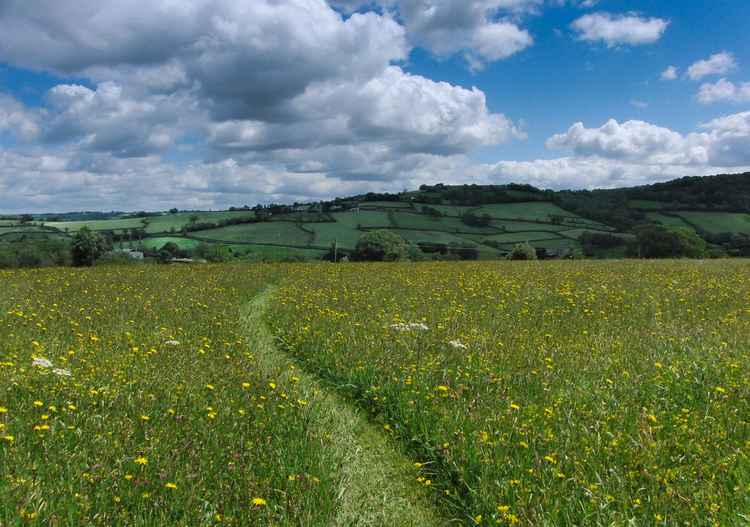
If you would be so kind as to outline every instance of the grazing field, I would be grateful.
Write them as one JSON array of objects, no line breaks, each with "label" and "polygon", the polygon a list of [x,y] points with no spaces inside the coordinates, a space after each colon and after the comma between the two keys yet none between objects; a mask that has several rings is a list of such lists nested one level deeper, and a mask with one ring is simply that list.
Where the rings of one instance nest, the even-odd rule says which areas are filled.
[{"label": "grazing field", "polygon": [[433,489],[436,500],[464,522],[510,525],[745,525],[750,506],[750,391],[748,331],[750,327],[750,263],[724,262],[466,264],[305,267],[279,290],[271,321],[287,349],[307,367],[348,392],[410,450],[415,460],[414,478]]},{"label": "grazing field", "polygon": [[525,526],[746,525],[750,508],[750,307],[750,262],[749,261],[508,262],[367,264],[136,266],[1,272],[0,321],[0,525],[129,525],[356,526],[521,525]]},{"label": "grazing field", "polygon": [[716,234],[723,232],[737,232],[750,234],[750,215],[739,213],[691,212],[679,212],[678,214],[687,222],[700,228],[708,232]]}]

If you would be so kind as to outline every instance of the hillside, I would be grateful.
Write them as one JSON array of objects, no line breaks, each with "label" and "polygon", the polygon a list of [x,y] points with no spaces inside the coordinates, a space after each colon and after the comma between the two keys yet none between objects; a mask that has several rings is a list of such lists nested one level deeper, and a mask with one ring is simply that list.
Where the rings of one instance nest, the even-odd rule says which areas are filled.
[{"label": "hillside", "polygon": [[83,226],[107,235],[117,247],[157,250],[170,241],[182,249],[191,249],[202,243],[227,245],[236,254],[251,255],[260,259],[323,258],[335,243],[339,256],[352,251],[362,233],[378,229],[392,230],[427,253],[486,259],[501,258],[518,242],[527,242],[549,256],[556,257],[582,251],[593,257],[621,257],[635,227],[646,224],[660,224],[693,230],[715,251],[741,257],[750,254],[750,173],[684,178],[664,183],[631,188],[585,191],[554,191],[537,189],[528,185],[452,186],[439,184],[397,194],[370,194],[340,198],[322,203],[260,206],[216,212],[176,211],[157,213],[77,213],[0,218],[0,243],[30,240],[65,240]]}]

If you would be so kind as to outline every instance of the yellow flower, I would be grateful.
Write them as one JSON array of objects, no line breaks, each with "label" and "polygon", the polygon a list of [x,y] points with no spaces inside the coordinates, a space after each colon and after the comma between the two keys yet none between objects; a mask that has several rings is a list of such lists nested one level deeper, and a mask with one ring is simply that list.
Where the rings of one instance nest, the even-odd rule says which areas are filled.
[{"label": "yellow flower", "polygon": [[167,488],[173,490],[177,489],[177,485],[175,483],[169,482],[165,484],[166,489]]},{"label": "yellow flower", "polygon": [[8,409],[5,407],[0,406],[0,414],[8,413]]},{"label": "yellow flower", "polygon": [[258,497],[254,497],[251,501],[252,505],[258,507],[266,506],[267,504],[266,500],[262,498]]},{"label": "yellow flower", "polygon": [[443,385],[439,385],[438,387],[437,385],[437,390],[443,392],[448,392],[449,390],[448,386]]},{"label": "yellow flower", "polygon": [[140,456],[136,458],[135,458],[134,462],[139,465],[144,465],[148,464],[148,460],[146,457]]},{"label": "yellow flower", "polygon": [[41,401],[37,400],[33,402],[33,405],[36,407],[40,407],[44,406],[44,403]]},{"label": "yellow flower", "polygon": [[150,420],[150,417],[146,415],[141,415],[140,419],[145,422]]},{"label": "yellow flower", "polygon": [[10,435],[6,435],[2,437],[3,440],[9,443],[10,443],[14,442],[15,438],[14,436]]},{"label": "yellow flower", "polygon": [[245,389],[249,389],[251,385],[250,384],[249,382],[243,382],[242,384],[242,388]]},{"label": "yellow flower", "polygon": [[207,390],[211,391],[215,390],[215,387],[211,384],[206,384],[205,387]]},{"label": "yellow flower", "polygon": [[276,383],[272,382],[269,382],[268,385],[272,390],[275,390],[277,386]]}]

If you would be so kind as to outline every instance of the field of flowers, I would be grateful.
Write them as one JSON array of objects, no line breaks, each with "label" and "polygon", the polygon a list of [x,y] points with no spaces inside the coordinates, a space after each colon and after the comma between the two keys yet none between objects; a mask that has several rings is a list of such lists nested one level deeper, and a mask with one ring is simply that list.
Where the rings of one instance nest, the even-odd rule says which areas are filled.
[{"label": "field of flowers", "polygon": [[240,307],[278,274],[278,267],[191,267],[128,266],[85,270],[57,269],[0,273],[0,525],[326,525],[334,504],[333,470],[326,456],[326,439],[312,434],[306,421],[306,402],[298,397],[293,376],[288,383],[258,372],[256,352],[248,345],[238,313]]},{"label": "field of flowers", "polygon": [[[608,525],[750,525],[750,261],[496,262],[411,264],[138,266],[0,272],[0,525],[256,525],[263,526],[438,525],[601,526]],[[246,311],[256,304],[264,309],[249,318]],[[391,509],[380,516],[363,508]],[[265,327],[265,341],[253,332]]]},{"label": "field of flowers", "polygon": [[269,319],[282,347],[312,371],[362,406],[414,457],[414,480],[430,489],[440,507],[462,524],[550,526],[573,525],[750,525],[750,264],[746,261],[686,262],[629,262],[456,263],[415,265],[381,264],[298,267],[280,287]]}]

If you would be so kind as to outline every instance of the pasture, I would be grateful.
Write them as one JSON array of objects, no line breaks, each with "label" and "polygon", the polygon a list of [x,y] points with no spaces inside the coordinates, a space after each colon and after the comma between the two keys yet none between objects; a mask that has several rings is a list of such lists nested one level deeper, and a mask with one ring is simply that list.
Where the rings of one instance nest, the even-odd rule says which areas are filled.
[{"label": "pasture", "polygon": [[136,266],[0,272],[5,291],[0,303],[0,525],[521,525],[525,526],[624,525],[746,525],[750,502],[750,359],[750,263],[736,261],[498,262],[405,264]]}]

